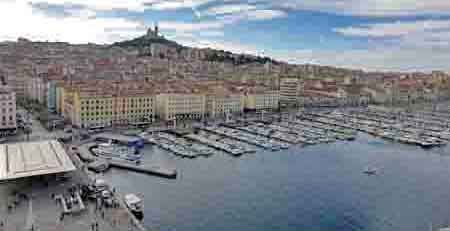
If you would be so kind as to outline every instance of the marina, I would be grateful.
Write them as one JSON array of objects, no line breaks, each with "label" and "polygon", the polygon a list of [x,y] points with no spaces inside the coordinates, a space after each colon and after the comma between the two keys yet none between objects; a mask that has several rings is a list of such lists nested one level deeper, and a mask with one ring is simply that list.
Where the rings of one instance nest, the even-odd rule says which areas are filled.
[{"label": "marina", "polygon": [[[261,148],[253,155],[244,155],[238,159],[225,155],[212,155],[211,157],[192,160],[183,158],[173,158],[172,154],[158,147],[148,147],[143,150],[144,155],[151,153],[155,159],[171,160],[181,173],[177,181],[166,181],[124,171],[106,173],[107,177],[119,187],[125,189],[131,188],[138,192],[145,192],[152,196],[145,197],[145,213],[144,222],[159,230],[179,230],[196,231],[237,229],[247,231],[273,229],[287,230],[293,226],[301,230],[347,230],[351,231],[402,230],[422,231],[428,229],[431,220],[435,227],[445,227],[449,225],[447,218],[450,209],[447,205],[450,175],[448,147],[429,149],[393,142],[360,132],[354,141],[341,141],[304,146],[300,145],[293,145],[288,149],[275,152]],[[137,182],[146,182],[146,184],[133,183],[128,180],[131,175]],[[210,203],[211,198],[221,198],[219,203]],[[430,193],[423,192],[432,189]]]},{"label": "marina", "polygon": [[181,137],[177,137],[171,134],[162,132],[156,132],[150,139],[151,142],[171,152],[175,155],[186,158],[195,158],[201,156],[207,157],[214,154],[214,149],[212,149],[207,146],[197,143],[192,143],[185,139]]},{"label": "marina", "polygon": [[220,139],[211,135],[205,135],[207,134],[201,135],[193,134],[189,134],[185,136],[185,137],[190,139],[204,144],[215,148],[226,152],[234,156],[239,156],[245,153],[244,149],[228,143],[220,142]]},{"label": "marina", "polygon": [[[301,115],[300,117],[309,121],[326,125],[341,127],[343,129],[351,129],[368,133],[369,134],[393,141],[407,144],[411,144],[427,148],[437,147],[446,145],[449,137],[449,129],[446,127],[434,127],[424,126],[427,124],[434,124],[423,118],[412,120],[409,117],[418,116],[408,111],[408,116],[398,116],[398,114],[405,115],[407,112],[392,114],[381,110],[367,109],[359,109],[349,112],[341,111],[337,111],[326,113],[306,113]],[[421,123],[416,122],[421,120]]]},{"label": "marina", "polygon": [[[266,174],[271,177],[287,179],[285,166],[293,162],[296,166],[289,167],[290,171],[296,171],[299,179],[300,185],[308,184],[309,171],[321,175],[309,166],[320,163],[320,168],[324,167],[322,158],[331,158],[331,163],[340,158],[351,156],[351,158],[364,158],[364,151],[351,149],[362,145],[369,150],[372,159],[377,159],[352,163],[351,170],[345,169],[333,172],[339,166],[325,164],[327,174],[345,178],[347,173],[351,172],[352,179],[385,179],[393,170],[389,166],[390,162],[379,161],[377,156],[386,157],[379,149],[376,143],[414,152],[445,153],[447,143],[450,139],[450,129],[443,125],[450,123],[450,118],[441,113],[427,113],[408,110],[394,110],[373,107],[369,108],[331,109],[316,111],[303,111],[280,119],[268,117],[264,120],[250,120],[218,124],[213,126],[199,126],[181,131],[171,129],[149,132],[141,132],[141,138],[100,134],[80,145],[72,145],[67,147],[85,165],[85,169],[108,178],[112,185],[125,189],[126,194],[113,194],[109,191],[97,194],[109,205],[118,200],[129,213],[151,227],[162,230],[171,225],[182,227],[187,224],[174,222],[165,224],[152,220],[153,214],[158,214],[151,206],[142,207],[142,204],[153,205],[158,203],[153,196],[164,201],[164,205],[177,196],[167,197],[154,191],[151,198],[137,197],[135,192],[150,192],[156,189],[143,189],[140,185],[124,186],[124,181],[130,173],[137,179],[151,175],[159,180],[155,182],[145,177],[146,184],[157,185],[169,178],[177,185],[192,181],[192,173],[197,178],[228,185],[234,185],[221,175],[228,175],[237,182],[250,177],[239,185],[247,185],[255,179],[263,186],[267,180],[263,177],[259,178],[246,171],[253,171],[257,174]],[[65,214],[84,213],[89,209],[89,203],[80,200],[82,195],[77,192],[73,194],[56,194],[55,199]],[[157,158],[169,160],[177,163],[177,169],[154,159],[159,155],[164,155]],[[342,225],[348,230],[355,230],[368,225],[362,221],[357,221],[358,227]],[[229,166],[225,156],[241,157]],[[221,195],[229,201],[234,192],[228,192],[227,196]],[[182,196],[194,201],[201,199],[191,198],[187,192]],[[280,188],[267,185],[275,193]],[[188,230],[202,230],[201,227],[192,228],[184,227]],[[307,223],[302,223],[306,229],[313,227]],[[278,167],[273,168],[272,164],[281,161]],[[177,195],[178,192],[171,191],[168,195]],[[203,194],[194,189],[190,193]],[[243,195],[250,192],[255,193],[255,189],[248,190]],[[382,222],[375,227],[386,227]],[[189,215],[195,220],[196,212]],[[331,180],[322,175],[323,181]],[[353,145],[341,145],[344,141]],[[240,156],[252,153],[248,158]],[[135,220],[136,228],[141,222]],[[208,157],[195,160],[190,160],[199,157]],[[296,215],[306,216],[304,212]],[[314,188],[314,193],[321,190]],[[205,162],[212,164],[200,165]],[[283,213],[285,218],[290,215]],[[215,167],[220,171],[215,173]],[[297,189],[291,192],[298,193]]]}]

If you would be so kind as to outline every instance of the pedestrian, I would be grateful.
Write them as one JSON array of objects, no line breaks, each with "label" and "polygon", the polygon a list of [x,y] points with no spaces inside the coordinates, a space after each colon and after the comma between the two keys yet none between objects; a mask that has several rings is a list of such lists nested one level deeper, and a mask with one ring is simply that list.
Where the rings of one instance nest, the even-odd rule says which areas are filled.
[{"label": "pedestrian", "polygon": [[95,227],[95,223],[93,221],[91,224],[91,231],[94,231]]},{"label": "pedestrian", "polygon": [[106,218],[105,217],[105,213],[104,210],[102,210],[101,215],[102,219]]},{"label": "pedestrian", "polygon": [[98,221],[97,223],[96,221],[95,226],[96,231],[98,231]]}]

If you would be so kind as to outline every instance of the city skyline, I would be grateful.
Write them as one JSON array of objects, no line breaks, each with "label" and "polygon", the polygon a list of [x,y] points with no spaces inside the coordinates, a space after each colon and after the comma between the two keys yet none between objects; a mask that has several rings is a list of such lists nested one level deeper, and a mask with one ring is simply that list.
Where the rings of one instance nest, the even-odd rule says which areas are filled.
[{"label": "city skyline", "polygon": [[449,42],[450,16],[447,12],[450,8],[450,4],[440,0],[426,1],[405,0],[393,3],[389,1],[377,0],[356,1],[351,0],[335,1],[284,1],[262,0],[254,1],[174,0],[104,1],[66,0],[62,1],[50,0],[8,0],[0,2],[1,27],[0,40],[15,40],[20,37],[43,41],[61,41],[75,43],[111,43],[139,36],[157,22],[163,35],[183,45],[195,47],[208,47],[227,50],[234,52],[268,56],[280,60],[298,64],[309,63],[370,70],[393,71],[412,71],[449,70],[450,46]]}]

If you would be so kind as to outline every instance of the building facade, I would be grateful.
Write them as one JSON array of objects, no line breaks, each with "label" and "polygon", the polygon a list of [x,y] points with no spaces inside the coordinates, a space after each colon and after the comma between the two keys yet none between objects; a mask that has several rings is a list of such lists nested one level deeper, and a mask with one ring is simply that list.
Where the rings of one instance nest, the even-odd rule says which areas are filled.
[{"label": "building facade", "polygon": [[101,89],[90,89],[86,87],[82,88],[81,87],[74,89],[65,89],[62,91],[63,97],[62,101],[63,107],[63,111],[62,115],[71,123],[76,126],[84,128],[103,126],[108,127],[108,126],[125,125],[142,122],[153,122],[155,115],[155,97],[152,91],[142,90],[137,91],[128,89],[127,90]]},{"label": "building facade", "polygon": [[280,103],[285,106],[297,106],[302,104],[302,96],[304,89],[304,85],[302,79],[298,77],[299,78],[288,77],[290,78],[282,78],[280,81]]},{"label": "building facade", "polygon": [[244,109],[245,99],[243,94],[208,94],[206,97],[206,106],[207,116],[211,118],[220,117],[224,117],[228,114],[239,114],[243,113]]},{"label": "building facade", "polygon": [[157,111],[159,118],[165,121],[178,120],[199,120],[203,118],[205,114],[206,104],[206,98],[204,94],[184,93],[164,93],[156,96],[157,106]]},{"label": "building facade", "polygon": [[16,131],[17,126],[16,117],[16,97],[15,92],[14,92],[9,88],[3,85],[0,89],[0,135],[7,135],[14,134]]},{"label": "building facade", "polygon": [[245,96],[245,110],[250,111],[272,110],[278,109],[280,100],[280,95],[279,91],[275,90],[259,90],[253,91],[255,90],[248,92],[247,92]]},{"label": "building facade", "polygon": [[49,81],[47,84],[47,95],[46,99],[47,103],[47,107],[48,111],[52,113],[56,112],[56,90],[57,82],[55,81]]}]

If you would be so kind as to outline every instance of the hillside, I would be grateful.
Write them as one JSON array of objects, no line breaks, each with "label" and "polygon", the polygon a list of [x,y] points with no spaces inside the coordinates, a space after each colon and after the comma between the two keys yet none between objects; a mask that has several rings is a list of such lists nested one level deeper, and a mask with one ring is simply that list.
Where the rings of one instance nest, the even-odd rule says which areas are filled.
[{"label": "hillside", "polygon": [[153,44],[162,44],[171,47],[181,48],[182,46],[179,44],[173,41],[167,39],[163,37],[149,37],[145,35],[132,39],[114,43],[112,46],[116,46],[124,48],[142,48],[149,47]]}]

